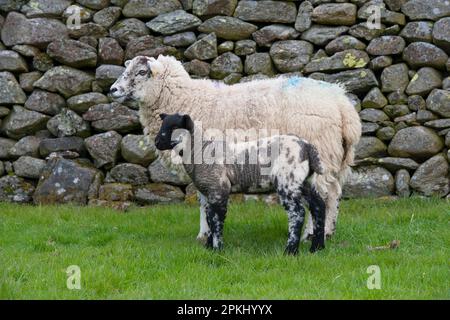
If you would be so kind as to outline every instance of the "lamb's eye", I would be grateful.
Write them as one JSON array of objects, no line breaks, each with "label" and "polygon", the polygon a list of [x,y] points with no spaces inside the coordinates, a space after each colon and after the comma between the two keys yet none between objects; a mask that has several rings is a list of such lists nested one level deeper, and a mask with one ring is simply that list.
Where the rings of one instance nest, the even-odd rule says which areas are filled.
[{"label": "lamb's eye", "polygon": [[138,73],[138,75],[143,76],[145,76],[147,72],[144,70],[140,70]]}]

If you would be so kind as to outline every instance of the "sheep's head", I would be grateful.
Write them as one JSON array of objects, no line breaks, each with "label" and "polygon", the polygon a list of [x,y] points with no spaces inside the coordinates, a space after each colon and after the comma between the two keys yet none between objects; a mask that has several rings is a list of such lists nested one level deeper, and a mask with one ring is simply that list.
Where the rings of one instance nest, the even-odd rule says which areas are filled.
[{"label": "sheep's head", "polygon": [[153,58],[144,56],[138,56],[130,60],[126,61],[125,65],[126,69],[110,88],[110,94],[113,99],[118,102],[135,101],[140,101],[145,99],[150,103],[157,99],[161,91],[162,79],[161,75],[164,70],[164,66],[157,60]]},{"label": "sheep's head", "polygon": [[172,115],[164,114],[159,114],[162,121],[161,127],[155,139],[155,145],[158,150],[171,150],[183,140],[182,132],[176,132],[177,129],[187,130],[192,133],[194,126],[193,122],[189,115],[171,114]]}]

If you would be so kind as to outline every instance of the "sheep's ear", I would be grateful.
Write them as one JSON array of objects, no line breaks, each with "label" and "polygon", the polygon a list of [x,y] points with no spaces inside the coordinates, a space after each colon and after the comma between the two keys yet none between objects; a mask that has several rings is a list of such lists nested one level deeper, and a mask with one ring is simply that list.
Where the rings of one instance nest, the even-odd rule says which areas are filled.
[{"label": "sheep's ear", "polygon": [[125,67],[128,67],[131,62],[131,60],[127,60],[125,63]]},{"label": "sheep's ear", "polygon": [[159,115],[160,119],[163,120],[168,116],[166,113],[163,113]]},{"label": "sheep's ear", "polygon": [[185,114],[187,115],[183,115],[183,127],[188,130],[191,131],[194,129],[194,124],[192,120],[189,115]]},{"label": "sheep's ear", "polygon": [[150,58],[147,63],[152,75],[155,76],[158,74],[162,73],[163,69],[164,69],[162,63],[157,60]]}]

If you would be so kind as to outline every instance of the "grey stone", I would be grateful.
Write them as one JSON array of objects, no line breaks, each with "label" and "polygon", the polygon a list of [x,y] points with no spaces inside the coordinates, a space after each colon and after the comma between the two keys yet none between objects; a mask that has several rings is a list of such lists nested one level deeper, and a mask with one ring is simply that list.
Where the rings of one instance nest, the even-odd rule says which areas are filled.
[{"label": "grey stone", "polygon": [[112,27],[109,29],[109,33],[110,37],[115,38],[122,46],[126,46],[130,40],[138,38],[149,34],[149,31],[144,22],[134,18],[128,18],[130,19],[125,19],[118,22]]},{"label": "grey stone", "polygon": [[100,171],[84,163],[60,158],[53,158],[48,161],[42,172],[41,177],[34,193],[33,198],[35,204],[63,204],[70,203],[83,205],[87,204],[88,200],[97,196],[99,187],[102,179],[102,175]]},{"label": "grey stone", "polygon": [[349,3],[332,3],[330,4],[322,4],[314,8],[311,16],[313,22],[320,24],[331,25],[351,25],[355,24],[356,20],[357,6],[353,4]]},{"label": "grey stone", "polygon": [[194,60],[184,63],[183,65],[185,69],[188,73],[197,77],[204,78],[208,77],[210,73],[210,65],[206,62],[195,59]]},{"label": "grey stone", "polygon": [[193,13],[198,16],[203,16],[220,15],[231,16],[235,10],[238,0],[193,0]]},{"label": "grey stone", "polygon": [[400,91],[395,91],[388,94],[387,99],[388,97],[389,104],[395,105],[402,104],[407,104],[408,102],[408,97],[404,92]]},{"label": "grey stone", "polygon": [[86,151],[83,139],[79,137],[64,137],[60,138],[50,138],[42,139],[39,146],[39,152],[42,157],[46,157],[52,153],[65,152],[69,151],[74,152],[80,155],[85,155]]},{"label": "grey stone", "polygon": [[101,93],[95,92],[91,92],[71,97],[67,101],[67,107],[72,110],[80,114],[86,112],[91,106],[99,104],[105,104],[109,102],[107,97]]},{"label": "grey stone", "polygon": [[0,178],[0,202],[28,203],[31,202],[32,197],[34,190],[33,185],[27,182],[23,179],[14,175],[8,175]]},{"label": "grey stone", "polygon": [[92,75],[86,72],[65,66],[56,66],[45,73],[39,80],[34,83],[34,86],[41,89],[62,94],[66,98],[86,92],[90,91],[92,82],[95,78]]},{"label": "grey stone", "polygon": [[47,128],[53,135],[58,137],[73,136],[79,136],[84,138],[90,135],[90,128],[89,123],[83,120],[78,114],[73,111],[69,109],[63,108],[60,113],[51,118],[47,123]]},{"label": "grey stone", "polygon": [[311,27],[312,22],[312,18],[311,16],[314,8],[310,1],[302,1],[299,6],[298,13],[295,23],[295,29],[300,32],[303,32],[307,30]]},{"label": "grey stone", "polygon": [[159,183],[154,183],[152,184],[148,184],[144,186],[137,187],[135,191],[135,200],[139,203],[146,205],[163,204],[170,204],[184,201],[184,193],[177,187],[165,184]]},{"label": "grey stone", "polygon": [[242,40],[248,38],[254,32],[259,28],[252,24],[233,17],[221,16],[216,16],[207,20],[201,24],[198,28],[199,32],[209,33],[214,32],[217,37],[228,40]]},{"label": "grey stone", "polygon": [[155,32],[160,33],[164,35],[168,35],[187,30],[191,30],[197,27],[202,23],[200,19],[194,15],[190,14],[183,10],[178,10],[167,13],[161,14],[146,24],[148,28]]},{"label": "grey stone", "polygon": [[376,134],[377,138],[378,138],[383,141],[389,141],[394,137],[395,133],[395,129],[391,127],[384,127],[377,130]]},{"label": "grey stone", "polygon": [[108,31],[102,26],[96,23],[91,22],[87,22],[82,24],[77,27],[73,27],[69,28],[69,34],[71,38],[78,39],[89,37],[97,39],[108,35]]},{"label": "grey stone", "polygon": [[111,27],[118,20],[121,15],[122,9],[119,7],[108,7],[101,10],[94,14],[93,19],[94,22],[107,29]]},{"label": "grey stone", "polygon": [[193,44],[187,48],[184,54],[187,58],[191,60],[195,59],[202,60],[206,60],[214,58],[218,56],[217,49],[217,39],[215,34],[211,33],[197,41]]},{"label": "grey stone", "polygon": [[338,83],[343,84],[348,91],[356,94],[360,94],[365,93],[375,86],[378,86],[378,82],[375,75],[371,70],[367,69],[360,69],[356,70],[348,70],[333,74],[315,73],[310,76],[311,78],[328,82],[333,83]]},{"label": "grey stone", "polygon": [[297,40],[287,40],[285,41],[279,41],[274,43],[270,49],[270,55],[277,69],[281,72],[292,72],[299,71],[308,63],[313,52],[313,46],[309,43],[305,41]]},{"label": "grey stone", "polygon": [[17,176],[25,178],[34,179],[39,179],[41,173],[47,161],[28,156],[22,156],[13,163],[14,171]]},{"label": "grey stone", "polygon": [[396,172],[395,177],[396,194],[401,197],[409,197],[410,195],[410,190],[409,186],[410,180],[410,175],[408,171],[404,169],[401,169]]},{"label": "grey stone", "polygon": [[72,2],[68,0],[61,0],[57,1],[51,0],[34,0],[29,2],[21,7],[21,12],[25,14],[28,18],[45,17],[52,17],[57,18],[61,16],[64,11]]},{"label": "grey stone", "polygon": [[411,111],[413,111],[424,110],[426,107],[426,103],[423,97],[422,97],[418,95],[413,95],[408,97],[408,106]]},{"label": "grey stone", "polygon": [[363,68],[368,64],[370,60],[368,55],[363,51],[351,49],[340,52],[338,52],[330,57],[313,60],[307,64],[303,70],[306,73],[319,72],[340,71],[350,69]]},{"label": "grey stone", "polygon": [[355,149],[355,159],[362,159],[370,157],[378,157],[386,155],[387,147],[382,141],[375,137],[361,137],[361,138]]},{"label": "grey stone", "polygon": [[368,108],[381,109],[388,104],[388,100],[386,98],[382,93],[378,87],[374,87],[374,88],[370,90],[364,98],[362,102],[362,107],[364,108]]},{"label": "grey stone", "polygon": [[217,49],[219,54],[226,53],[224,52],[229,52],[234,50],[234,42],[232,41],[225,41],[218,45]]},{"label": "grey stone", "polygon": [[450,15],[450,7],[447,0],[431,0],[427,1],[417,0],[410,0],[402,6],[401,11],[411,20],[433,20],[435,21],[442,17]]},{"label": "grey stone", "polygon": [[15,158],[23,156],[28,156],[36,158],[39,158],[40,154],[39,153],[39,146],[42,139],[43,138],[41,138],[37,136],[25,136],[12,146],[9,150],[9,154],[10,156]]},{"label": "grey stone", "polygon": [[68,38],[68,32],[65,24],[55,19],[45,18],[40,18],[28,19],[22,14],[15,12],[10,12],[7,16],[4,24],[1,30],[1,38],[3,43],[7,46],[13,46],[19,44],[25,44],[34,45],[40,47],[44,47],[51,42],[59,39]]},{"label": "grey stone", "polygon": [[341,35],[349,30],[348,27],[340,26],[342,27],[331,27],[319,25],[314,25],[310,28],[301,34],[301,39],[308,41],[318,46],[325,46],[327,43]]},{"label": "grey stone", "polygon": [[426,102],[427,109],[432,111],[438,114],[443,117],[448,118],[450,118],[450,92],[446,90],[434,89],[430,94],[427,99]]},{"label": "grey stone", "polygon": [[275,74],[275,70],[269,53],[263,52],[255,53],[250,55],[246,57],[245,62],[245,74],[254,74],[261,73],[266,75],[271,76]]},{"label": "grey stone", "polygon": [[432,35],[433,37],[433,42],[447,52],[447,54],[450,53],[450,17],[446,17],[441,19],[436,22],[434,26]]},{"label": "grey stone", "polygon": [[149,170],[151,181],[159,183],[166,183],[174,185],[186,185],[190,183],[189,179],[184,179],[179,176],[177,172],[173,172],[169,169],[164,166],[158,158],[148,167],[148,172]]},{"label": "grey stone", "polygon": [[424,67],[418,70],[418,71],[411,80],[409,84],[406,89],[406,93],[409,95],[418,95],[425,96],[434,89],[441,87],[442,83],[442,76],[440,72],[432,68],[428,67]]},{"label": "grey stone", "polygon": [[413,160],[408,158],[386,157],[383,158],[375,159],[375,163],[384,167],[392,172],[394,172],[400,169],[412,170],[416,170],[419,166],[419,164]]},{"label": "grey stone", "polygon": [[404,105],[387,105],[383,110],[390,118],[394,118],[404,116],[410,113],[408,106]]},{"label": "grey stone", "polygon": [[16,143],[16,141],[11,139],[0,137],[0,159],[10,159],[11,157],[10,151],[14,146]]},{"label": "grey stone", "polygon": [[412,68],[429,67],[433,67],[439,69],[444,69],[447,61],[449,57],[443,50],[436,46],[432,44],[425,42],[414,42],[407,46],[403,53],[403,58]]},{"label": "grey stone", "polygon": [[121,153],[123,158],[128,162],[141,165],[145,167],[149,165],[153,161],[157,158],[157,151],[154,143],[154,139],[149,136],[129,134],[122,138],[121,145]]},{"label": "grey stone", "polygon": [[395,183],[392,174],[387,170],[381,167],[371,166],[355,168],[350,175],[343,189],[343,196],[346,198],[375,197],[390,196],[394,191]]},{"label": "grey stone", "polygon": [[443,155],[439,154],[431,158],[422,164],[419,167],[411,178],[410,185],[414,190],[426,196],[435,196],[442,197],[446,195],[450,192],[449,175],[448,176],[449,164]]},{"label": "grey stone", "polygon": [[2,106],[0,106],[0,118],[4,118],[5,117],[10,113],[10,109],[6,107]]},{"label": "grey stone", "polygon": [[234,13],[234,17],[238,18],[245,21],[258,22],[285,23],[294,23],[296,19],[297,15],[297,10],[295,4],[291,2],[273,1],[240,1]]},{"label": "grey stone", "polygon": [[428,110],[418,110],[417,113],[416,118],[417,122],[422,123],[423,123],[437,119],[437,116],[430,111]]},{"label": "grey stone", "polygon": [[363,39],[367,41],[371,41],[371,40],[380,36],[384,34],[385,29],[385,25],[381,25],[381,28],[374,28],[372,29],[368,28],[368,27],[366,22],[362,22],[351,27],[348,31],[349,34],[359,39]]},{"label": "grey stone", "polygon": [[96,10],[100,10],[105,8],[109,5],[110,1],[111,0],[75,0],[80,4],[88,8]]},{"label": "grey stone", "polygon": [[144,55],[144,56],[153,57],[157,58],[160,54],[165,55],[171,55],[177,57],[179,56],[177,49],[173,47],[164,45],[162,37],[156,37],[149,35],[137,38],[136,38],[129,41],[126,47],[125,59],[129,60],[137,56]]},{"label": "grey stone", "polygon": [[295,39],[299,36],[299,32],[297,32],[294,28],[287,26],[279,24],[275,24],[266,26],[254,32],[253,32],[252,36],[256,43],[260,46],[270,47],[274,41],[283,40],[291,40]]},{"label": "grey stone", "polygon": [[182,8],[180,2],[176,0],[131,0],[126,2],[126,4],[123,9],[123,16],[131,18],[150,18],[155,17],[161,14],[168,13],[172,11],[177,10]]},{"label": "grey stone", "polygon": [[240,40],[235,43],[235,51],[234,49],[235,54],[239,56],[243,56],[252,54],[256,52],[256,42],[252,40]]},{"label": "grey stone", "polygon": [[101,104],[90,107],[88,111],[83,114],[83,119],[91,122],[91,126],[98,131],[116,131],[120,133],[126,133],[138,129],[140,125],[139,119],[137,111],[131,109],[125,106],[113,102],[110,104]]},{"label": "grey stone", "polygon": [[76,68],[91,67],[95,67],[97,63],[97,56],[96,49],[86,44],[79,41],[66,39],[51,42],[47,48],[47,54],[52,58],[63,64]]},{"label": "grey stone", "polygon": [[214,59],[211,64],[210,74],[211,78],[216,79],[223,79],[227,76],[232,73],[242,73],[243,69],[243,65],[241,59],[236,55],[230,52],[227,52]]},{"label": "grey stone", "polygon": [[120,147],[122,138],[121,135],[114,131],[108,131],[108,132],[97,134],[89,137],[85,139],[85,145],[87,150],[91,156],[94,160],[94,165],[98,168],[102,167],[109,168],[113,167],[116,163],[117,160],[120,153]]},{"label": "grey stone", "polygon": [[95,80],[98,85],[104,90],[108,90],[113,83],[120,77],[125,70],[125,68],[121,66],[115,65],[105,65],[105,64],[98,67],[95,72]]},{"label": "grey stone", "polygon": [[48,54],[44,53],[38,53],[38,54],[34,56],[32,62],[33,68],[39,71],[44,72],[45,72],[51,69],[54,65],[53,61]]},{"label": "grey stone", "polygon": [[388,152],[391,156],[398,157],[405,157],[417,160],[424,160],[436,154],[442,149],[444,145],[440,137],[432,130],[425,127],[417,126],[403,129],[398,131],[389,145]]},{"label": "grey stone", "polygon": [[134,185],[139,185],[148,184],[149,180],[147,169],[140,165],[127,163],[123,163],[116,166],[111,169],[106,178],[107,182],[115,182],[126,183]]},{"label": "grey stone", "polygon": [[172,35],[171,35],[164,37],[163,42],[165,45],[177,47],[186,47],[192,44],[196,41],[196,36],[194,32],[185,32]]},{"label": "grey stone", "polygon": [[20,56],[17,52],[9,50],[0,50],[0,71],[23,72],[28,72],[28,69],[26,61]]},{"label": "grey stone", "polygon": [[26,92],[32,92],[34,88],[33,86],[36,81],[42,77],[42,73],[38,71],[32,71],[34,72],[24,73],[20,73],[19,78],[20,88]]},{"label": "grey stone", "polygon": [[403,63],[399,64],[392,65],[384,69],[381,75],[382,92],[393,92],[398,90],[403,92],[409,84],[408,69],[407,65]]},{"label": "grey stone", "polygon": [[348,49],[364,50],[366,49],[366,45],[361,41],[357,39],[354,37],[347,35],[343,35],[333,40],[326,45],[325,49],[327,54],[334,54],[341,51],[350,50]]},{"label": "grey stone", "polygon": [[380,127],[378,124],[370,122],[362,122],[362,135],[369,134],[376,132]]},{"label": "grey stone", "polygon": [[57,94],[37,89],[32,92],[32,93],[28,98],[24,106],[30,110],[35,111],[49,115],[56,115],[66,106],[66,102],[63,97]]},{"label": "grey stone", "polygon": [[98,197],[100,200],[115,201],[129,201],[133,200],[133,190],[131,184],[117,183],[106,183],[108,184],[101,185],[99,189],[99,193]]},{"label": "grey stone", "polygon": [[9,72],[0,72],[0,104],[23,104],[26,100],[26,96],[13,74]]},{"label": "grey stone", "polygon": [[98,57],[99,63],[104,64],[111,64],[120,65],[123,63],[124,55],[124,51],[116,40],[112,38],[105,37],[99,39],[98,50]]},{"label": "grey stone", "polygon": [[19,139],[27,135],[31,135],[37,131],[45,128],[46,124],[49,119],[47,115],[42,114],[38,112],[28,110],[20,106],[14,106],[11,112],[3,121],[1,125],[1,131],[9,137],[16,139]]},{"label": "grey stone", "polygon": [[415,42],[432,42],[432,37],[433,23],[428,21],[413,21],[415,22],[410,22],[406,24],[406,25],[402,30],[399,35],[405,39],[408,43]]},{"label": "grey stone", "polygon": [[431,128],[437,129],[450,128],[450,119],[437,119],[439,120],[434,120],[426,122],[425,123],[424,125]]},{"label": "grey stone", "polygon": [[405,42],[402,37],[396,36],[381,36],[383,37],[376,38],[371,41],[366,49],[369,54],[381,56],[382,55],[392,55],[401,53],[405,47]]},{"label": "grey stone", "polygon": [[381,110],[371,108],[368,108],[364,109],[359,113],[361,120],[371,122],[377,123],[389,120],[389,118],[386,114],[386,113]]}]

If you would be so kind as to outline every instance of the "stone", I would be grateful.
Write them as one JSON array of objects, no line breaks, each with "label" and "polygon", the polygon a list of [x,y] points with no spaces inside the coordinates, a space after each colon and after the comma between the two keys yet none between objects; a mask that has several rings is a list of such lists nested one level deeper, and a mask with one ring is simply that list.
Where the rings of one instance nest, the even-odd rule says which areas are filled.
[{"label": "stone", "polygon": [[291,72],[300,71],[309,61],[313,52],[313,46],[308,42],[300,40],[287,40],[283,41],[278,41],[274,43],[270,49],[270,55],[277,69],[281,72]]},{"label": "stone", "polygon": [[388,93],[396,91],[404,91],[409,84],[408,69],[407,65],[404,63],[400,63],[398,64],[392,65],[384,69],[381,75],[382,92],[386,92]]},{"label": "stone", "polygon": [[157,158],[157,151],[153,139],[149,136],[140,135],[128,134],[121,141],[121,153],[123,158],[128,162],[141,165],[146,167]]},{"label": "stone", "polygon": [[165,204],[180,203],[184,201],[184,194],[181,189],[175,186],[159,183],[153,183],[138,187],[135,190],[135,199],[138,203],[146,205]]},{"label": "stone", "polygon": [[26,100],[26,96],[13,74],[9,72],[0,72],[0,104],[23,104]]},{"label": "stone", "polygon": [[265,75],[272,76],[276,73],[269,53],[265,52],[261,52],[259,53],[255,53],[247,56],[245,60],[245,70],[244,68],[246,74],[256,74],[260,73]]},{"label": "stone", "polygon": [[171,35],[164,37],[163,41],[164,45],[176,47],[186,47],[192,44],[197,40],[194,32],[188,31],[190,32],[185,32],[172,35]]},{"label": "stone", "polygon": [[27,44],[39,47],[44,47],[53,41],[60,39],[68,38],[68,31],[65,24],[56,19],[44,18],[38,18],[28,19],[22,14],[15,12],[10,12],[7,16],[1,31],[1,40],[8,47],[20,44]]},{"label": "stone", "polygon": [[227,52],[214,59],[211,64],[210,74],[211,78],[216,79],[223,79],[227,76],[232,73],[242,73],[243,69],[243,65],[241,59],[236,55],[230,52]]},{"label": "stone", "polygon": [[108,98],[104,94],[96,92],[91,92],[71,97],[67,101],[67,107],[72,110],[79,114],[82,114],[88,110],[91,106],[99,104],[105,104],[109,102]]},{"label": "stone", "polygon": [[42,171],[40,179],[33,196],[33,200],[35,204],[65,204],[70,203],[82,205],[87,204],[88,200],[97,196],[99,187],[102,179],[102,175],[100,171],[84,163],[60,158],[56,157],[49,160]]},{"label": "stone", "polygon": [[39,70],[37,71],[45,72],[51,69],[54,65],[53,61],[48,54],[44,53],[40,53],[33,57],[32,64],[34,69]]},{"label": "stone", "polygon": [[140,185],[147,184],[149,181],[148,173],[145,167],[135,164],[125,163],[117,165],[110,170],[106,178],[106,182],[114,182],[125,183],[135,185]]},{"label": "stone", "polygon": [[122,138],[121,135],[114,131],[108,131],[108,132],[97,134],[89,137],[85,139],[85,145],[87,150],[91,156],[94,160],[94,165],[98,168],[104,167],[106,168],[110,168],[114,166],[120,154],[120,147]]},{"label": "stone", "polygon": [[120,7],[116,7],[112,6],[114,7],[108,7],[101,10],[95,13],[93,17],[93,21],[97,24],[107,29],[114,25],[121,15],[122,10]]},{"label": "stone", "polygon": [[76,0],[78,3],[90,9],[99,10],[106,8],[109,5],[110,1],[111,0]]},{"label": "stone", "polygon": [[173,185],[178,185],[180,186],[189,184],[190,181],[188,179],[180,178],[176,171],[172,171],[164,166],[161,161],[158,159],[151,163],[148,169],[150,176],[152,182],[161,183],[165,183]]},{"label": "stone", "polygon": [[253,32],[252,36],[258,45],[262,47],[270,47],[273,42],[280,40],[291,40],[296,39],[299,35],[298,31],[291,27],[279,24],[275,24],[266,26],[254,32]]},{"label": "stone", "polygon": [[91,126],[98,131],[116,131],[120,133],[126,133],[138,129],[140,125],[139,119],[137,111],[131,109],[127,107],[114,102],[109,104],[101,104],[90,107],[88,111],[83,114],[83,119],[91,122]]},{"label": "stone", "polygon": [[22,6],[21,11],[23,13],[29,18],[46,17],[48,18],[51,17],[57,18],[61,16],[64,11],[71,3],[71,1],[65,0],[56,1],[48,0],[33,0]]},{"label": "stone", "polygon": [[448,77],[447,77],[443,80],[442,85],[442,89],[449,91],[450,91],[450,76]]},{"label": "stone", "polygon": [[126,2],[122,12],[125,17],[132,18],[152,18],[162,14],[171,12],[175,10],[182,9],[180,2],[176,0],[131,0]]},{"label": "stone", "polygon": [[368,69],[359,69],[355,70],[350,70],[339,72],[334,74],[314,73],[309,76],[314,79],[332,83],[338,83],[343,84],[348,91],[356,94],[360,94],[368,92],[372,87],[378,86],[378,82],[376,77],[372,71]]},{"label": "stone", "polygon": [[434,120],[426,122],[425,123],[424,125],[431,128],[437,129],[450,128],[450,119],[437,119],[439,120]]},{"label": "stone", "polygon": [[41,173],[47,161],[28,156],[22,156],[13,163],[14,171],[17,176],[24,178],[35,179],[39,179]]},{"label": "stone", "polygon": [[47,123],[47,129],[55,136],[60,137],[71,136],[88,137],[90,134],[90,128],[89,123],[83,120],[78,114],[73,111],[69,109],[63,108],[60,113],[51,118]]},{"label": "stone", "polygon": [[368,108],[381,109],[388,104],[388,101],[381,91],[378,87],[375,87],[369,91],[365,97],[362,102],[362,107],[364,108]]},{"label": "stone", "polygon": [[92,82],[94,78],[92,75],[86,72],[65,66],[56,66],[45,73],[39,80],[34,83],[35,87],[45,90],[59,93],[66,98],[79,94],[90,91]]},{"label": "stone", "polygon": [[450,51],[450,17],[446,17],[439,20],[434,24],[432,35],[434,44],[445,50],[449,55]]},{"label": "stone", "polygon": [[347,32],[350,28],[342,26],[338,27],[333,27],[318,25],[314,25],[310,28],[301,34],[301,39],[312,43],[318,46],[323,46],[327,45],[330,41]]},{"label": "stone", "polygon": [[31,202],[34,190],[34,186],[23,179],[14,175],[8,175],[0,178],[0,202],[27,203]]},{"label": "stone", "polygon": [[394,118],[404,116],[410,113],[408,106],[404,105],[387,105],[383,110],[390,118]]},{"label": "stone", "polygon": [[437,116],[430,111],[426,110],[418,110],[417,113],[416,118],[417,122],[422,123],[423,123],[437,119]]},{"label": "stone", "polygon": [[348,31],[349,34],[359,39],[362,39],[367,41],[371,41],[371,40],[380,36],[384,34],[385,29],[384,25],[379,26],[382,28],[372,28],[374,29],[369,28],[366,22],[363,22],[352,26]]},{"label": "stone", "polygon": [[429,159],[419,166],[411,178],[410,185],[414,190],[426,196],[435,196],[442,197],[446,195],[450,192],[449,175],[448,176],[449,164],[443,155],[439,154]]},{"label": "stone", "polygon": [[295,23],[295,29],[300,32],[303,32],[307,30],[311,27],[312,21],[312,13],[314,8],[310,1],[302,1],[299,6],[298,13]]},{"label": "stone", "polygon": [[242,78],[242,74],[238,73],[232,73],[223,79],[223,82],[226,84],[231,85],[239,82]]},{"label": "stone", "polygon": [[389,120],[389,117],[381,110],[371,108],[368,108],[364,109],[359,113],[361,120],[371,122],[377,123]]},{"label": "stone", "polygon": [[86,38],[88,37],[97,39],[108,35],[108,31],[102,26],[98,24],[92,22],[82,23],[79,27],[71,27],[69,30],[69,34],[71,38],[78,39]]},{"label": "stone", "polygon": [[320,72],[340,71],[350,69],[363,68],[368,64],[370,60],[368,55],[363,51],[351,49],[340,52],[338,52],[330,57],[313,60],[307,64],[303,70],[305,73]]},{"label": "stone", "polygon": [[394,137],[395,133],[395,129],[391,127],[384,127],[377,130],[376,134],[377,138],[378,138],[383,141],[389,141]]},{"label": "stone", "polygon": [[364,135],[374,133],[381,127],[378,124],[369,122],[362,122],[362,134]]},{"label": "stone", "polygon": [[410,175],[408,171],[404,169],[401,169],[396,172],[395,177],[396,194],[400,197],[409,197],[410,195],[410,190],[409,186],[410,180]]},{"label": "stone", "polygon": [[447,90],[434,89],[430,94],[427,99],[426,101],[426,105],[427,109],[436,113],[441,116],[446,118],[450,118],[450,92]]},{"label": "stone", "polygon": [[420,126],[413,127],[409,127],[398,131],[389,145],[388,152],[391,156],[398,157],[405,157],[420,161],[428,158],[436,154],[442,149],[444,145],[440,137],[431,129]]},{"label": "stone", "polygon": [[327,54],[335,54],[335,53],[351,49],[360,50],[365,50],[366,46],[363,42],[359,40],[354,37],[348,35],[344,35],[338,37],[327,44],[325,48]]},{"label": "stone", "polygon": [[348,198],[377,197],[390,196],[394,191],[395,183],[392,174],[387,170],[381,167],[373,166],[369,166],[365,167],[360,167],[352,170],[343,189],[343,197]]},{"label": "stone", "polygon": [[450,7],[447,0],[431,0],[427,1],[417,0],[410,0],[401,7],[402,12],[411,20],[431,20],[435,21],[443,17],[450,15]]},{"label": "stone", "polygon": [[392,172],[394,172],[400,169],[412,170],[416,170],[419,166],[419,164],[413,160],[408,158],[407,158],[385,157],[383,158],[375,159],[374,165],[375,164],[376,164],[380,165],[389,170]]},{"label": "stone", "polygon": [[95,80],[98,85],[104,90],[109,90],[110,86],[120,77],[125,70],[125,68],[121,66],[115,65],[105,65],[105,64],[98,67],[95,72]]},{"label": "stone", "polygon": [[206,62],[195,59],[194,60],[184,63],[183,65],[185,69],[188,73],[197,77],[204,78],[208,77],[210,73],[210,65]]},{"label": "stone", "polygon": [[432,68],[428,67],[424,67],[420,69],[413,77],[408,85],[405,92],[409,95],[419,95],[424,96],[436,88],[440,88],[442,84],[442,76],[440,72]]},{"label": "stone", "polygon": [[407,104],[408,100],[408,96],[403,92],[399,91],[396,91],[389,93],[387,99],[388,97],[389,104],[393,105],[406,104]]},{"label": "stone", "polygon": [[408,97],[408,106],[411,111],[416,111],[425,109],[426,105],[424,98],[418,95],[413,95]]},{"label": "stone", "polygon": [[229,52],[234,50],[234,42],[232,41],[225,41],[218,45],[217,49],[219,54],[226,53],[224,52]]},{"label": "stone", "polygon": [[432,44],[425,42],[415,42],[410,44],[409,44],[403,52],[403,58],[412,68],[417,69],[421,67],[433,67],[439,69],[444,69],[447,61],[449,58],[447,54],[443,50],[436,46]]},{"label": "stone", "polygon": [[362,159],[370,157],[378,157],[386,155],[387,146],[379,139],[375,137],[361,137],[361,138],[355,149],[355,159]]},{"label": "stone", "polygon": [[49,116],[42,114],[38,112],[28,110],[20,106],[14,106],[11,112],[3,121],[1,125],[1,132],[14,139],[19,139],[27,135],[32,135],[37,131],[45,128],[46,124],[49,119]]},{"label": "stone", "polygon": [[97,56],[96,49],[84,43],[79,41],[66,39],[54,41],[47,46],[47,54],[52,58],[63,64],[76,68],[82,68],[95,67],[97,63]]},{"label": "stone", "polygon": [[42,139],[39,145],[39,153],[42,157],[46,157],[52,153],[65,152],[69,151],[77,153],[79,155],[85,155],[86,151],[83,138],[78,137],[64,137],[60,138],[48,138]]},{"label": "stone", "polygon": [[16,144],[16,140],[0,137],[0,159],[10,159],[11,157],[10,151],[14,146]]},{"label": "stone", "polygon": [[149,31],[144,22],[134,18],[128,18],[130,19],[125,19],[117,22],[114,26],[109,29],[109,33],[110,37],[115,38],[122,46],[126,46],[130,40],[138,38],[149,34]]},{"label": "stone", "polygon": [[0,118],[4,118],[5,117],[10,113],[10,109],[6,107],[2,106],[0,106]]},{"label": "stone", "polygon": [[367,47],[367,53],[378,56],[387,55],[393,55],[401,53],[404,49],[406,44],[402,37],[396,36],[381,36],[383,37],[376,38],[372,40]]},{"label": "stone", "polygon": [[238,18],[244,21],[257,22],[282,23],[294,23],[297,16],[297,10],[295,4],[291,2],[273,1],[240,1],[237,6],[234,12],[234,17]]},{"label": "stone", "polygon": [[256,52],[256,42],[252,40],[240,40],[235,43],[235,49],[234,51],[236,55],[240,56],[244,56],[252,54]]},{"label": "stone", "polygon": [[269,76],[259,73],[258,74],[250,75],[245,77],[241,77],[241,80],[240,78],[239,83],[243,83],[252,81],[257,80],[262,80],[269,79]]},{"label": "stone", "polygon": [[173,47],[164,45],[162,37],[156,37],[148,35],[146,36],[140,37],[129,41],[126,47],[125,60],[129,60],[137,56],[144,55],[144,56],[153,57],[157,58],[160,54],[166,55],[179,56],[177,49]]},{"label": "stone", "polygon": [[0,50],[0,71],[21,72],[28,72],[28,69],[26,61],[16,52],[11,50]]},{"label": "stone", "polygon": [[160,33],[164,35],[168,35],[183,31],[190,30],[194,29],[199,26],[202,22],[199,18],[182,10],[178,10],[162,14],[153,19],[146,24],[148,28],[154,32]]},{"label": "stone", "polygon": [[193,44],[187,48],[184,54],[188,59],[193,60],[193,59],[204,60],[212,59],[218,56],[217,49],[217,39],[215,34],[211,33],[197,41]]},{"label": "stone", "polygon": [[416,42],[432,42],[433,23],[428,21],[414,21],[412,22],[408,22],[402,30],[399,35],[403,38],[409,43]]},{"label": "stone", "polygon": [[117,183],[108,183],[100,186],[99,191],[98,197],[100,200],[115,201],[132,201],[134,196],[132,186],[131,184]]},{"label": "stone", "polygon": [[236,18],[225,16],[216,16],[206,20],[198,28],[199,31],[205,33],[215,33],[218,38],[229,40],[242,40],[250,37],[250,35],[258,29],[255,25],[240,20]]},{"label": "stone", "polygon": [[205,16],[218,15],[231,16],[235,10],[238,0],[193,0],[193,13],[198,16]]},{"label": "stone", "polygon": [[104,64],[122,65],[124,58],[124,52],[119,44],[116,39],[106,37],[99,39],[98,50],[98,57],[99,63]]},{"label": "stone", "polygon": [[24,73],[20,73],[19,78],[20,88],[24,91],[28,93],[33,91],[34,87],[33,88],[34,82],[35,82],[40,78],[42,77],[42,73],[38,71],[32,71],[34,72]]},{"label": "stone", "polygon": [[9,150],[8,154],[12,157],[17,158],[23,156],[28,156],[36,158],[39,158],[40,154],[39,153],[39,146],[42,138],[35,136],[25,136],[15,143]]},{"label": "stone", "polygon": [[357,6],[353,4],[349,3],[331,3],[329,4],[322,4],[314,8],[311,17],[313,22],[320,24],[331,25],[351,25],[355,24],[356,20]]},{"label": "stone", "polygon": [[58,114],[66,105],[65,99],[58,94],[36,89],[32,93],[28,98],[24,105],[26,109],[46,114],[52,116]]}]

